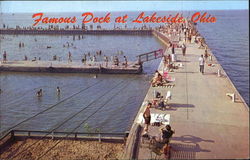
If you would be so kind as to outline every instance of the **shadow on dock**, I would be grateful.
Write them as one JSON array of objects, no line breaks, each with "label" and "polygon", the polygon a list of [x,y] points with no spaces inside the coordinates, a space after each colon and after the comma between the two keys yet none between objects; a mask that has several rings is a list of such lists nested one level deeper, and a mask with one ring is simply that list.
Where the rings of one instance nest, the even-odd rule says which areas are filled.
[{"label": "shadow on dock", "polygon": [[182,143],[175,143],[177,142],[171,143],[172,148],[171,153],[171,159],[195,159],[196,157],[196,153],[199,152],[211,152],[210,150],[202,149],[198,143],[203,142],[213,143],[216,141],[212,140],[202,139],[202,138],[190,135],[185,135],[178,137],[174,137],[170,140],[175,141],[179,141]]},{"label": "shadow on dock", "polygon": [[171,159],[196,159],[196,153],[199,152],[212,152],[209,150],[207,150],[200,148],[199,144],[185,144],[171,143],[172,148],[171,153]]},{"label": "shadow on dock", "polygon": [[172,140],[176,141],[180,141],[186,143],[191,143],[198,144],[200,142],[208,142],[212,143],[216,142],[214,140],[210,140],[202,139],[202,138],[191,135],[182,135],[184,136],[177,137],[173,137]]},{"label": "shadow on dock", "polygon": [[192,104],[184,104],[174,103],[170,103],[166,109],[167,110],[177,110],[179,108],[193,108],[196,107]]}]

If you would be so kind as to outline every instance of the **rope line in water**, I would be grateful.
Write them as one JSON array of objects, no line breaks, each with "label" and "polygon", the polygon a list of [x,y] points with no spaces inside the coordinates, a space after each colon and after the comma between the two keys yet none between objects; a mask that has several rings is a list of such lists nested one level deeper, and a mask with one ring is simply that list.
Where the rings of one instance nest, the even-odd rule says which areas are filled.
[{"label": "rope line in water", "polygon": [[[49,87],[51,86],[44,85],[42,86],[41,86],[31,89],[27,89],[29,90],[23,91],[26,93],[21,93],[22,96],[18,97],[18,99],[15,98],[15,101],[10,101],[12,102],[2,105],[4,106],[11,105],[9,104],[14,103],[28,94],[27,92],[28,92],[44,87]],[[62,85],[62,86],[60,84],[60,88],[61,87],[69,86],[69,85],[72,86],[72,84],[76,84],[73,82],[71,83]],[[18,106],[19,105],[14,105],[14,106]],[[13,109],[13,105],[12,107]]]},{"label": "rope line in water", "polygon": [[[126,85],[119,90],[109,99],[94,112],[84,120],[76,127],[64,137],[66,138],[76,130],[85,122],[91,117],[104,107],[104,106],[110,102],[110,99],[111,101],[113,97],[118,95],[126,86],[127,88],[127,84],[129,84],[131,81],[127,83],[126,82]],[[60,139],[57,143],[48,149],[36,159],[38,160],[40,159],[48,153],[60,143],[63,141],[61,140]]]},{"label": "rope line in water", "polygon": [[51,130],[54,131],[60,127],[65,123],[70,120],[83,111],[88,108],[93,104],[96,102],[101,98],[111,91],[124,82],[125,81],[122,81],[120,82],[109,90],[107,91],[103,94],[94,100],[91,101],[87,106],[76,113],[74,113],[74,114],[70,116],[65,120],[61,123],[57,125],[56,126],[54,129]]},{"label": "rope line in water", "polygon": [[[73,118],[81,112],[88,108],[89,107],[97,101],[95,100],[99,101],[97,100],[101,98],[104,96],[108,93],[110,92],[121,84],[125,82],[123,81],[120,82],[116,84],[118,85],[116,85],[106,92],[100,96],[98,97],[90,103],[84,108],[76,113],[70,116],[64,121],[63,122],[58,124],[59,125],[55,125],[58,126],[54,128],[49,131],[50,133],[48,133],[42,137],[41,138],[41,139],[33,143],[25,148],[20,152],[17,154],[12,156],[12,159],[15,158],[22,153],[32,146],[36,144],[41,140],[50,134],[51,132],[52,133],[57,129],[67,122],[71,119]],[[8,156],[8,160],[10,157],[11,156]]]},{"label": "rope line in water", "polygon": [[80,93],[83,92],[83,91],[88,89],[98,84],[104,80],[101,80],[97,82],[92,85],[89,86],[81,90],[76,93],[75,93],[68,97],[64,99],[53,105],[42,111],[37,113],[34,115],[24,120],[13,126],[9,128],[2,133],[4,133],[8,132],[12,129],[25,122],[26,122],[31,119],[39,115],[40,114],[41,114],[53,108],[67,100],[70,99]]}]

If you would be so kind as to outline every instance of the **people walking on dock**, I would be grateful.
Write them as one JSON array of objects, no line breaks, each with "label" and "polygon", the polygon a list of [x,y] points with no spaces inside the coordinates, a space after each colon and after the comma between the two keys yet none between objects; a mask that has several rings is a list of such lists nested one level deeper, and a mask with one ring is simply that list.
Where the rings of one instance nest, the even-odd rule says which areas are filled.
[{"label": "people walking on dock", "polygon": [[171,44],[172,49],[171,47],[172,54],[175,54],[175,49],[174,44]]},{"label": "people walking on dock", "polygon": [[173,53],[171,55],[171,62],[176,62],[176,55],[177,54]]},{"label": "people walking on dock", "polygon": [[148,128],[150,124],[151,119],[151,115],[150,108],[152,107],[152,103],[148,103],[146,108],[143,114],[143,116],[145,123],[146,127],[145,125],[145,132],[148,132]]},{"label": "people walking on dock", "polygon": [[165,127],[160,128],[160,129],[162,136],[162,142],[166,144],[169,144],[170,139],[173,135],[175,132],[176,131],[172,130],[170,125],[166,125]]},{"label": "people walking on dock", "polygon": [[207,59],[210,55],[208,54],[207,47],[205,47],[205,52],[204,55],[206,61]]},{"label": "people walking on dock", "polygon": [[203,55],[201,55],[201,57],[199,59],[200,72],[203,74],[204,74],[204,65],[205,61]]},{"label": "people walking on dock", "polygon": [[183,56],[185,56],[186,52],[186,45],[184,43],[181,45],[182,51]]},{"label": "people walking on dock", "polygon": [[72,55],[70,51],[68,54],[68,62],[72,62]]},{"label": "people walking on dock", "polygon": [[6,63],[7,59],[7,55],[6,51],[4,51],[3,56],[3,63]]}]

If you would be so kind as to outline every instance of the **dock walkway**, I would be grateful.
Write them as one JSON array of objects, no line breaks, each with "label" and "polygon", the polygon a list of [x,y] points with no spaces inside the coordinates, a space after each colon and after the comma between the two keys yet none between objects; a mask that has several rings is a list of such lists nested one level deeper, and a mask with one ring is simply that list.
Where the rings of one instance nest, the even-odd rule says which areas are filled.
[{"label": "dock walkway", "polygon": [[[181,49],[176,49],[177,59],[184,66],[176,70],[172,73],[170,75],[175,78],[174,88],[150,87],[146,96],[143,104],[153,99],[153,94],[154,90],[159,91],[165,98],[167,91],[171,91],[172,97],[166,110],[161,110],[153,108],[151,110],[151,114],[161,113],[170,115],[170,124],[175,133],[170,142],[171,148],[171,159],[249,159],[249,110],[248,106],[241,97],[236,89],[214,56],[212,61],[206,61],[204,76],[199,71],[199,66],[198,59],[202,53],[204,55],[204,49],[199,49],[197,44],[191,43],[187,45],[186,56],[182,56]],[[164,158],[163,154],[156,155],[150,148],[148,143],[142,143],[141,136],[140,136],[138,142],[136,156],[139,159],[145,159]],[[158,127],[150,125],[148,135],[159,137],[160,132]],[[142,114],[146,106],[142,105],[134,121],[131,131],[133,131],[137,123],[139,115]],[[230,98],[226,94],[229,93],[236,93],[236,101],[232,102]],[[218,78],[217,73],[218,69],[222,69],[222,76]],[[159,67],[159,71],[163,71],[163,60]],[[208,66],[208,62],[214,64],[214,66]],[[141,130],[139,135],[142,134],[143,130]]]}]

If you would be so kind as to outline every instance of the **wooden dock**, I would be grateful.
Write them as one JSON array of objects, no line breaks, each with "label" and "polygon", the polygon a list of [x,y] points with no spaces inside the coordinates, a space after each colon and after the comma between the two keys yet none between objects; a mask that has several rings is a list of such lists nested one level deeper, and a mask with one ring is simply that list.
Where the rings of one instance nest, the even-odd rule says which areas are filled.
[{"label": "wooden dock", "polygon": [[142,71],[142,65],[139,65],[134,62],[128,62],[128,66],[126,68],[125,66],[121,64],[118,66],[112,65],[110,64],[106,67],[104,62],[87,62],[87,64],[84,64],[80,62],[55,61],[8,61],[4,63],[2,62],[1,61],[0,67],[0,71],[17,72],[40,72],[61,73],[92,73],[101,74],[99,73],[108,74],[140,74]]}]

